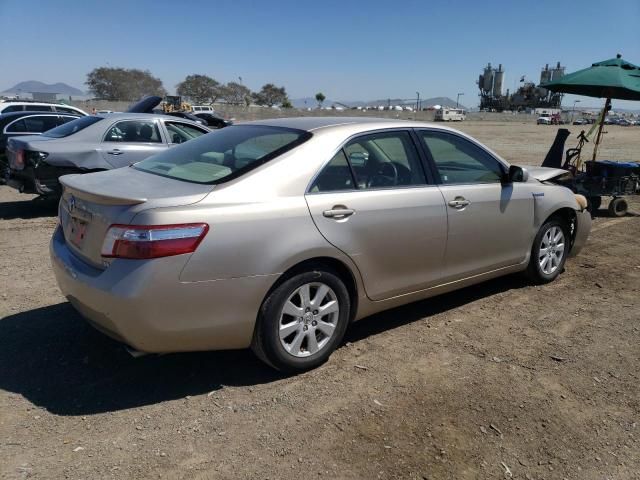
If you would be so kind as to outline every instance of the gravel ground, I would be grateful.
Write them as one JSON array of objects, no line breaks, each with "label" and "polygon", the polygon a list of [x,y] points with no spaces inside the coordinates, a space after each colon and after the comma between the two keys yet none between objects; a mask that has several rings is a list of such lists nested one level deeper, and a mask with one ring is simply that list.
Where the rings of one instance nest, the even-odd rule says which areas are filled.
[{"label": "gravel ground", "polygon": [[[598,215],[587,247],[553,284],[534,288],[514,275],[373,316],[352,326],[342,346],[322,368],[296,377],[283,377],[261,364],[249,351],[178,354],[132,359],[120,346],[87,326],[59,293],[49,266],[47,244],[56,223],[55,207],[0,186],[0,477],[10,479],[90,478],[289,479],[307,478],[528,479],[640,479],[640,201],[631,202],[632,214],[618,220]],[[468,123],[460,126],[512,161],[539,163],[555,135],[555,129],[527,124]],[[637,130],[617,128],[608,137],[610,156],[623,157],[637,147]]]}]

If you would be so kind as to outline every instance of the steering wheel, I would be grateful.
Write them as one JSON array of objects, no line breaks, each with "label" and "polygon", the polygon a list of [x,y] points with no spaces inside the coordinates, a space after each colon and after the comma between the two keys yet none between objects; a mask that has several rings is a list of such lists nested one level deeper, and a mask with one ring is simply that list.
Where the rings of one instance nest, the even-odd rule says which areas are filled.
[{"label": "steering wheel", "polygon": [[367,185],[368,187],[383,186],[394,186],[398,184],[398,180],[399,174],[396,165],[392,162],[384,162],[379,165],[374,174],[370,176]]}]

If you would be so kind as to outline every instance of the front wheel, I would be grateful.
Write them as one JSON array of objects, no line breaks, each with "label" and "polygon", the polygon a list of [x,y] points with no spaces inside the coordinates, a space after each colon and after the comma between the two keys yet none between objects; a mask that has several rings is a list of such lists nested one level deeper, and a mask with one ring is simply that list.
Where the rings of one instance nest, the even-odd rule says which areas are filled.
[{"label": "front wheel", "polygon": [[286,372],[298,372],[312,369],[324,363],[339,344],[345,333],[350,316],[350,301],[348,292],[342,280],[332,272],[317,270],[298,274],[281,283],[265,300],[261,308],[252,344],[252,349],[260,359],[277,369]]},{"label": "front wheel", "polygon": [[526,272],[529,279],[536,284],[542,284],[552,282],[562,272],[569,249],[569,240],[568,229],[565,223],[561,220],[552,218],[543,225],[538,232],[535,238],[528,267]]}]

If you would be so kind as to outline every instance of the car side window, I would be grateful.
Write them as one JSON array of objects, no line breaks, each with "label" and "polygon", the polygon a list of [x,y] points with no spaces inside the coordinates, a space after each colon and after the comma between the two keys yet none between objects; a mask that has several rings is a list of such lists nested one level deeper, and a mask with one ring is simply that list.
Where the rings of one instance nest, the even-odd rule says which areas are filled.
[{"label": "car side window", "polygon": [[42,133],[57,126],[57,117],[44,115],[38,115],[40,116],[26,117],[9,125],[6,129],[7,133]]},{"label": "car side window", "polygon": [[23,106],[21,105],[12,105],[3,109],[1,113],[8,113],[12,112],[23,111]]},{"label": "car side window", "polygon": [[20,119],[20,120],[15,121],[6,127],[6,132],[9,133],[22,133],[27,131],[26,129],[26,125],[24,119]]},{"label": "car side window", "polygon": [[60,117],[60,124],[68,123],[69,122],[75,120],[79,118],[78,116],[74,116],[62,115]]},{"label": "car side window", "polygon": [[502,165],[494,157],[477,145],[459,136],[443,132],[429,131],[423,131],[418,134],[424,142],[430,153],[441,180],[442,184],[465,184],[488,183],[499,183],[503,177],[504,171]]},{"label": "car side window", "polygon": [[352,190],[355,190],[355,184],[350,167],[343,149],[338,152],[323,169],[313,182],[309,190],[311,193]]},{"label": "car side window", "polygon": [[55,107],[56,111],[63,113],[75,114],[79,113],[74,110],[70,108],[62,107]]},{"label": "car side window", "polygon": [[405,131],[393,131],[376,133],[358,137],[347,144],[344,149],[354,173],[357,188],[364,189],[419,185],[427,184],[425,174],[418,155],[409,133]]},{"label": "car side window", "polygon": [[161,143],[161,140],[158,127],[155,122],[151,121],[133,120],[125,120],[117,123],[108,130],[103,141],[110,142],[143,143]]},{"label": "car side window", "polygon": [[41,111],[50,112],[54,109],[50,106],[44,105],[36,105],[28,104],[30,105],[25,105],[24,110],[29,111]]},{"label": "car side window", "polygon": [[169,143],[179,144],[208,133],[205,131],[191,125],[180,122],[164,122],[169,135]]}]

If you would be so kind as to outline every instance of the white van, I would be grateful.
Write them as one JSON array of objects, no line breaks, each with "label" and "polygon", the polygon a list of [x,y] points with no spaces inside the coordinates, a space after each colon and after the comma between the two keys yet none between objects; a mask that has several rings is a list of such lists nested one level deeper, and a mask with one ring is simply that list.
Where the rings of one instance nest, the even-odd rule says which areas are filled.
[{"label": "white van", "polygon": [[435,114],[435,121],[464,121],[466,118],[466,113],[464,109],[454,108],[448,108],[444,107],[437,110]]}]

